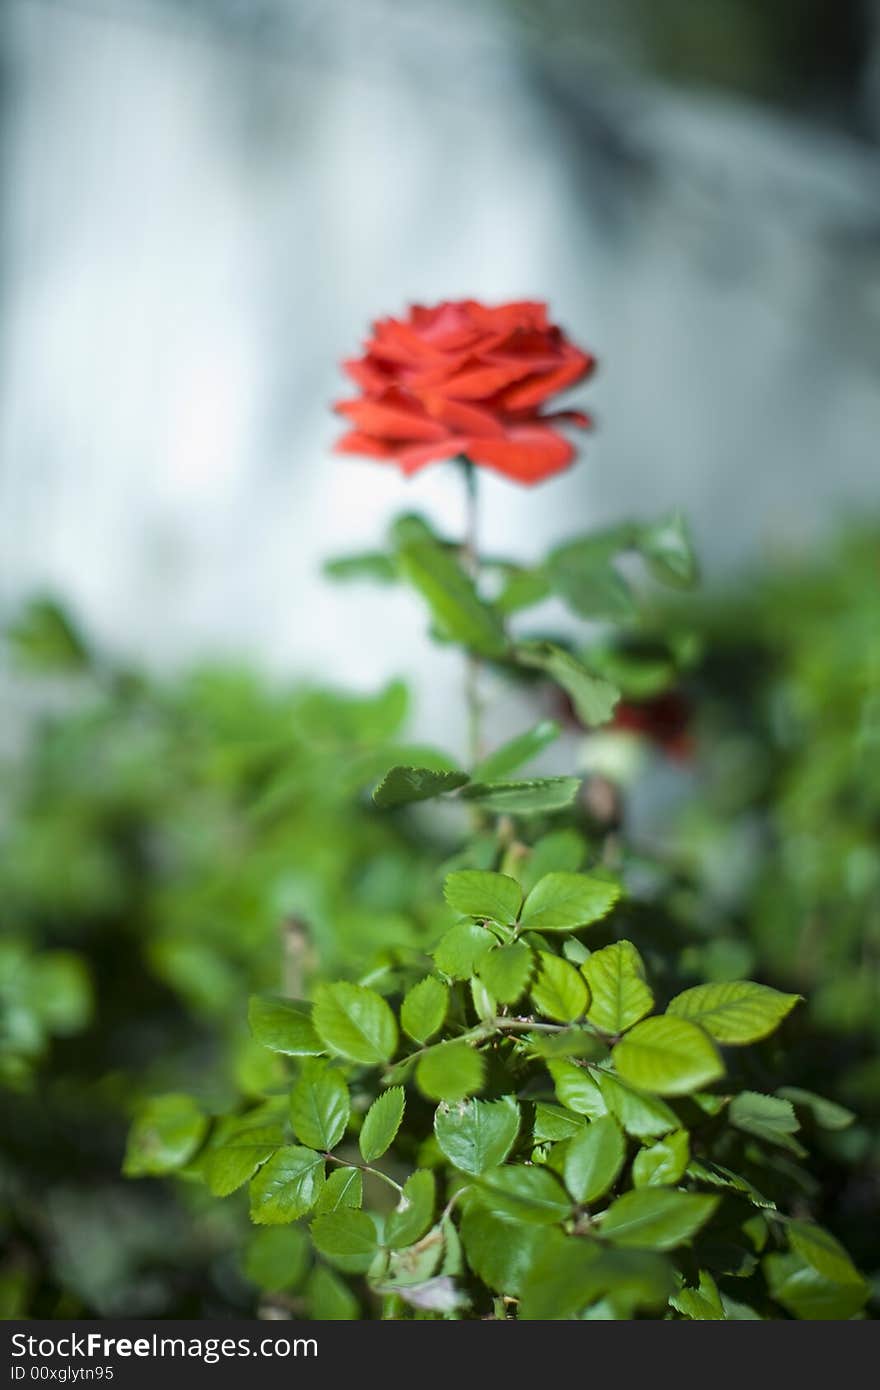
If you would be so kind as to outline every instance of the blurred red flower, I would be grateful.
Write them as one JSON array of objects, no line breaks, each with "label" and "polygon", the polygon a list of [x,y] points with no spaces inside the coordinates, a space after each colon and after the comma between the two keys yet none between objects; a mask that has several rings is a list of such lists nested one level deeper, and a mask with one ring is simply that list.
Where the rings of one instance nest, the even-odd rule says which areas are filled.
[{"label": "blurred red flower", "polygon": [[694,753],[694,740],[690,730],[691,718],[691,705],[680,692],[671,691],[640,702],[622,700],[617,706],[609,728],[628,731],[642,735],[674,760],[687,761]]},{"label": "blurred red flower", "polygon": [[429,307],[413,306],[405,319],[386,318],[375,323],[363,356],[344,362],[344,368],[360,389],[360,396],[334,405],[354,426],[337,442],[337,451],[366,455],[397,464],[408,475],[432,462],[460,455],[520,483],[533,484],[567,467],[576,455],[573,446],[553,425],[561,421],[587,428],[592,423],[585,413],[569,410],[542,415],[541,408],[551,397],[589,376],[595,365],[593,357],[572,344],[560,328],[548,321],[546,304],[534,302],[514,302],[491,308],[471,299]]}]

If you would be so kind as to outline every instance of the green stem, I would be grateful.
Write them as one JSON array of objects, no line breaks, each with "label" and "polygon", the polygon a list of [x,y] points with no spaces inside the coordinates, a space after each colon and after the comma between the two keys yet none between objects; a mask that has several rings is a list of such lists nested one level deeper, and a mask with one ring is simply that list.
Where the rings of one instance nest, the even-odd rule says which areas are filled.
[{"label": "green stem", "polygon": [[322,1156],[327,1160],[344,1166],[354,1168],[381,1179],[395,1189],[399,1194],[403,1192],[403,1187],[388,1175],[369,1165],[352,1161],[335,1155],[326,1151]]},{"label": "green stem", "polygon": [[[465,483],[465,523],[461,554],[463,566],[475,584],[479,576],[480,568],[479,549],[479,503],[477,474],[473,464],[464,456],[461,460]],[[468,718],[468,754],[471,768],[479,762],[483,754],[481,729],[482,709],[480,686],[481,660],[474,652],[468,652],[466,656],[465,679],[465,696]]]}]

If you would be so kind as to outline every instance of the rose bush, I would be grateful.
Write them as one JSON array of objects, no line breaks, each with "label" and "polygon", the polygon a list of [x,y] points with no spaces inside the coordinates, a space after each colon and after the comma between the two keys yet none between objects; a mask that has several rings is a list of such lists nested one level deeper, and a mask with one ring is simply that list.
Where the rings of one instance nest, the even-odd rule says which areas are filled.
[{"label": "rose bush", "polygon": [[408,475],[433,462],[464,454],[472,462],[523,484],[536,483],[567,467],[574,459],[574,447],[553,425],[561,421],[587,428],[591,420],[580,411],[541,412],[550,398],[590,376],[595,364],[592,356],[572,343],[558,326],[548,320],[546,304],[523,301],[490,308],[472,299],[426,307],[413,305],[405,319],[385,318],[375,323],[363,356],[343,364],[362,394],[335,407],[354,427],[339,440],[337,450],[394,462]]}]

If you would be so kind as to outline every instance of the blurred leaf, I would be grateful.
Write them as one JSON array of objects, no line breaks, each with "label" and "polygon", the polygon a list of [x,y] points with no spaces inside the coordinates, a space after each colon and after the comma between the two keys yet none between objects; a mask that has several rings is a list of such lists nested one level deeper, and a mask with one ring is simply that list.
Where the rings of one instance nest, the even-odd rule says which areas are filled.
[{"label": "blurred leaf", "polygon": [[267,1292],[277,1292],[296,1288],[303,1282],[309,1266],[309,1242],[306,1233],[299,1226],[284,1227],[269,1227],[256,1231],[250,1238],[244,1255],[243,1270],[246,1278]]},{"label": "blurred leaf", "polygon": [[568,694],[581,721],[588,727],[594,727],[608,722],[620,697],[616,686],[604,679],[591,674],[578,660],[565,650],[549,642],[518,643],[515,651],[516,659],[520,664],[541,670]]},{"label": "blurred leaf", "polygon": [[498,748],[474,767],[472,774],[473,780],[491,783],[506,776],[532,760],[559,737],[562,728],[555,721],[543,720],[528,731],[512,739]]},{"label": "blurred leaf", "polygon": [[452,1102],[459,1101],[482,1089],[484,1074],[484,1062],[482,1056],[464,1042],[445,1042],[435,1046],[421,1056],[416,1066],[416,1079],[421,1092],[430,1099]]},{"label": "blurred leaf", "polygon": [[347,1286],[329,1269],[323,1265],[317,1265],[308,1279],[307,1289],[311,1318],[317,1321],[346,1320],[357,1320],[360,1315],[360,1309],[356,1298]]},{"label": "blurred leaf", "polygon": [[328,578],[339,581],[362,580],[369,580],[383,584],[394,583],[397,579],[397,570],[392,558],[387,554],[380,552],[364,552],[328,560],[323,567],[323,572]]},{"label": "blurred leaf", "polygon": [[53,599],[45,597],[31,600],[18,619],[8,626],[6,636],[15,660],[26,669],[43,672],[79,672],[90,666],[91,658],[86,642],[63,607]]},{"label": "blurred leaf", "polygon": [[404,545],[398,554],[401,574],[426,600],[437,628],[445,637],[489,658],[500,658],[505,654],[507,643],[501,618],[492,607],[481,600],[471,579],[465,573],[454,554],[431,541],[421,541]]},{"label": "blurred leaf", "polygon": [[130,1129],[122,1171],[128,1177],[160,1176],[182,1168],[194,1156],[207,1132],[208,1120],[194,1100],[185,1094],[171,1093],[151,1098],[142,1105]]},{"label": "blurred leaf", "polygon": [[385,1242],[392,1249],[404,1248],[421,1238],[429,1227],[433,1217],[436,1195],[436,1185],[433,1173],[426,1170],[417,1170],[406,1180],[396,1208],[386,1217],[385,1232]]},{"label": "blurred leaf", "polygon": [[791,1103],[783,1099],[750,1091],[745,1091],[733,1097],[728,1108],[729,1121],[736,1128],[757,1138],[801,1156],[805,1152],[800,1144],[791,1137],[800,1127]]},{"label": "blurred leaf", "polygon": [[312,1240],[317,1250],[335,1266],[349,1273],[365,1273],[371,1265],[379,1247],[376,1228],[370,1216],[361,1211],[349,1208],[315,1216],[310,1227]]},{"label": "blurred leaf", "polygon": [[709,1219],[718,1205],[718,1198],[661,1188],[651,1189],[645,1188],[627,1192],[613,1202],[603,1216],[601,1230],[603,1237],[618,1245],[659,1250],[669,1250],[687,1242]]},{"label": "blurred leaf", "polygon": [[680,514],[674,513],[656,522],[641,526],[638,531],[638,547],[653,576],[661,582],[680,588],[690,588],[696,583],[698,576],[698,565],[688,528],[684,519]]},{"label": "blurred leaf", "polygon": [[571,1212],[571,1201],[554,1175],[545,1168],[532,1166],[515,1165],[498,1167],[484,1171],[480,1176],[477,1189],[481,1201],[490,1211],[511,1216],[522,1222],[539,1225],[554,1224],[565,1219]]},{"label": "blurred leaf", "polygon": [[249,1024],[254,1038],[264,1046],[274,1051],[297,1056],[313,1056],[321,1054],[325,1049],[312,1024],[310,1005],[303,1002],[274,997],[252,996],[249,1002]]}]

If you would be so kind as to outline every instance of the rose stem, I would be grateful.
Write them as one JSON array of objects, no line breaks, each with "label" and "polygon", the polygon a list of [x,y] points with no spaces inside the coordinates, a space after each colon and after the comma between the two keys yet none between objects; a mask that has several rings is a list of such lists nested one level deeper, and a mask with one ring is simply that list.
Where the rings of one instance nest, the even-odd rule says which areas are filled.
[{"label": "rose stem", "polygon": [[[465,570],[476,583],[480,567],[478,545],[479,502],[477,472],[470,460],[462,456],[462,462],[465,484],[465,528],[461,554]],[[474,652],[468,652],[466,658],[464,690],[468,716],[468,745],[470,766],[475,766],[482,756],[480,679],[481,667],[480,659]]]}]

